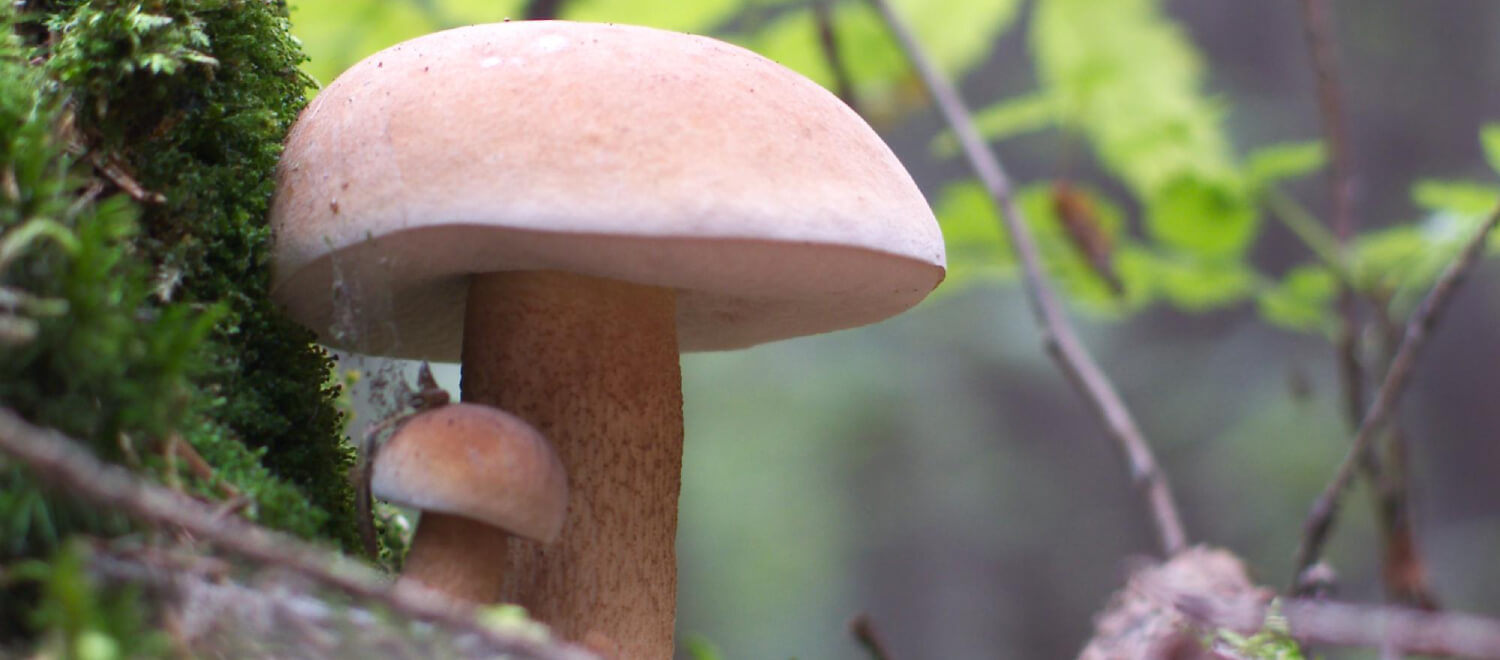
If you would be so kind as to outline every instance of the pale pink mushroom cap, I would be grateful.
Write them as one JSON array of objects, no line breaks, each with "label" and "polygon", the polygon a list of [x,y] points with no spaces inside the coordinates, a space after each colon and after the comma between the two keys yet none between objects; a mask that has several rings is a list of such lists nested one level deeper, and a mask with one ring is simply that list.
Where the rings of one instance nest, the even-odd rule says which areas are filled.
[{"label": "pale pink mushroom cap", "polygon": [[679,345],[684,351],[725,349],[868,324],[901,312],[923,299],[945,276],[944,246],[936,221],[912,178],[873,130],[835,96],[798,74],[748,50],[712,39],[640,27],[560,22],[517,22],[460,28],[428,35],[379,52],[351,68],[315,97],[288,138],[272,213],[276,242],[275,296],[327,343],[369,353],[453,361],[459,357],[468,274],[550,268],[677,290]]},{"label": "pale pink mushroom cap", "polygon": [[556,538],[564,522],[568,501],[567,475],[552,448],[542,434],[517,417],[487,406],[468,404],[451,404],[416,415],[404,423],[378,452],[370,485],[375,495],[401,505],[471,519],[528,539],[549,542]]}]

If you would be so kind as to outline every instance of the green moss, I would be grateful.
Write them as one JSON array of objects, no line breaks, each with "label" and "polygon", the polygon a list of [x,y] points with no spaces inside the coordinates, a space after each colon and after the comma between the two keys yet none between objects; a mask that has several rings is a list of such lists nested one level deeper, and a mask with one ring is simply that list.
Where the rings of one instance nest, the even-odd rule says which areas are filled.
[{"label": "green moss", "polygon": [[[214,467],[214,484],[181,474],[187,489],[206,498],[224,498],[223,481],[251,499],[247,516],[274,527],[356,548],[353,496],[345,475],[352,461],[327,355],[312,344],[312,335],[283,318],[269,299],[269,231],[265,218],[282,138],[304,102],[308,80],[296,69],[303,56],[288,32],[285,4],[265,1],[76,1],[27,2],[27,13],[17,16],[11,2],[0,7],[0,285],[25,303],[0,305],[0,405],[87,442],[100,455],[167,479],[163,445],[171,437],[184,438]],[[108,535],[127,529],[124,520],[44,490],[14,466],[0,470],[0,561],[49,555],[74,531]],[[4,609],[21,601],[0,591],[0,622],[16,621]]]},{"label": "green moss", "polygon": [[350,460],[347,447],[338,442],[343,420],[332,404],[337,390],[323,386],[331,363],[325,354],[311,346],[312,335],[282,318],[269,299],[269,229],[264,220],[283,136],[303,104],[308,81],[298,69],[303,55],[288,31],[285,5],[268,2],[107,2],[73,3],[71,12],[57,14],[50,24],[74,26],[57,46],[51,64],[55,77],[79,88],[79,113],[82,129],[97,137],[104,153],[119,153],[146,190],[163,193],[167,201],[145,207],[144,217],[156,266],[177,299],[224,304],[227,319],[214,332],[217,371],[212,381],[231,393],[212,415],[253,447],[266,449],[266,463],[275,473],[298,484],[319,508],[333,516],[327,532],[353,547],[352,497],[342,476]]}]

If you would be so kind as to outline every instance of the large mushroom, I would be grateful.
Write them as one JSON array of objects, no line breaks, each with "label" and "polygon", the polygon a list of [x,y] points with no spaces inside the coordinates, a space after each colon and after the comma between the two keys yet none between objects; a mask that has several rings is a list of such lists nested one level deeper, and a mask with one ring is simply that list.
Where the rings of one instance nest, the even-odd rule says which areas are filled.
[{"label": "large mushroom", "polygon": [[326,87],[306,109],[288,138],[274,202],[275,296],[329,344],[367,353],[462,362],[462,398],[512,411],[551,439],[567,471],[572,497],[559,542],[548,546],[512,540],[503,598],[521,603],[559,632],[625,658],[671,658],[675,615],[675,531],[683,433],[678,351],[721,350],[873,323],[914,306],[943,279],[945,260],[940,231],[922,195],[893,153],[858,115],[817,84],[752,52],[712,39],[632,26],[552,22],[520,22],[458,28],[405,42],[364,59]]}]

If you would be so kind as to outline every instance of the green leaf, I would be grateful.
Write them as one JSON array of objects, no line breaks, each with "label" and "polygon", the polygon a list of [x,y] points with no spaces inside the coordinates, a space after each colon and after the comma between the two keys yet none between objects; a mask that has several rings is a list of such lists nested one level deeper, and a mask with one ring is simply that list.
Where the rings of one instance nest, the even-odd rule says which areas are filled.
[{"label": "green leaf", "polygon": [[[1008,282],[1019,275],[1018,263],[990,197],[976,181],[966,181],[945,187],[935,207],[947,245],[949,273],[942,291],[955,293],[969,284]],[[1116,263],[1112,271],[1123,281],[1126,294],[1122,299],[1112,291],[1104,278],[1070,238],[1060,223],[1054,207],[1052,187],[1047,184],[1035,184],[1021,188],[1016,195],[1017,205],[1025,217],[1046,276],[1073,301],[1095,312],[1113,313],[1147,303],[1147,288],[1140,279],[1132,280]],[[1125,235],[1125,213],[1097,190],[1074,187],[1092,208],[1095,229],[1119,250],[1132,249]]]},{"label": "green leaf", "polygon": [[314,79],[326,84],[347,68],[370,54],[399,42],[446,27],[431,13],[411,2],[391,2],[383,0],[346,0],[342,2],[315,1],[292,3],[292,23],[295,35],[305,44],[309,60],[303,67]]},{"label": "green leaf", "polygon": [[1481,128],[1480,137],[1486,159],[1491,168],[1500,173],[1500,124],[1490,123]]},{"label": "green leaf", "polygon": [[1201,311],[1224,307],[1241,302],[1254,292],[1258,275],[1244,263],[1236,260],[1206,259],[1182,255],[1159,255],[1141,251],[1131,251],[1121,255],[1121,268],[1127,282],[1133,280],[1147,280],[1153,295],[1159,295],[1175,306],[1188,311]]},{"label": "green leaf", "polygon": [[1362,235],[1354,244],[1350,264],[1353,276],[1360,290],[1384,292],[1403,298],[1402,302],[1425,291],[1470,235],[1478,220],[1449,213],[1436,213],[1422,223],[1397,226]]},{"label": "green leaf", "polygon": [[[1046,273],[1071,300],[1097,312],[1115,311],[1120,302],[1106,280],[1070,236],[1057,211],[1054,185],[1034,184],[1022,188],[1017,195],[1017,201],[1028,222]],[[1109,266],[1111,273],[1117,273],[1115,253],[1121,246],[1126,223],[1124,212],[1100,192],[1083,186],[1070,185],[1071,189],[1092,211],[1090,219],[1091,230],[1112,246]]]},{"label": "green leaf", "polygon": [[1233,181],[1207,178],[1191,173],[1185,173],[1159,189],[1145,200],[1148,236],[1168,247],[1198,256],[1215,258],[1240,256],[1248,248],[1258,229],[1259,217],[1243,189]]},{"label": "green leaf", "polygon": [[1500,203],[1500,188],[1494,185],[1460,181],[1434,180],[1421,180],[1412,187],[1412,198],[1417,205],[1428,210],[1446,212],[1471,217],[1482,217],[1495,210]]},{"label": "green leaf", "polygon": [[303,44],[310,60],[302,67],[316,80],[326,83],[359,60],[377,51],[403,41],[436,31],[471,24],[497,22],[518,17],[524,3],[519,0],[307,0],[291,3],[293,32]]},{"label": "green leaf", "polygon": [[[902,81],[907,76],[903,57],[879,20],[864,4],[838,4],[831,15],[841,54],[862,108],[867,113],[884,114],[894,103]],[[742,45],[806,76],[826,88],[835,87],[835,78],[823,50],[816,21],[811,10],[805,8],[782,13],[749,34],[732,36]]]},{"label": "green leaf", "polygon": [[1229,143],[1221,125],[1219,104],[1204,95],[1202,59],[1176,24],[1168,18],[1159,0],[1039,0],[1033,15],[1030,43],[1044,92],[1051,96],[1060,124],[1080,131],[1089,141],[1105,168],[1125,181],[1136,195],[1147,197],[1186,174],[1225,178],[1234,173]]},{"label": "green leaf", "polygon": [[562,4],[564,18],[581,21],[629,23],[679,31],[701,33],[710,31],[729,18],[740,4],[737,0],[696,0],[692,2],[682,2],[678,0],[570,0]]},{"label": "green leaf", "polygon": [[1323,167],[1326,162],[1326,153],[1324,145],[1321,141],[1304,141],[1280,143],[1261,147],[1248,154],[1246,165],[1246,176],[1253,185],[1259,186],[1304,176]]},{"label": "green leaf", "polygon": [[954,293],[967,285],[982,282],[995,282],[1013,278],[1015,261],[1008,242],[1002,231],[998,215],[983,186],[971,180],[948,185],[940,194],[935,209],[945,241],[948,261],[948,273],[941,291]]},{"label": "green leaf", "polygon": [[[924,47],[939,65],[951,73],[960,73],[976,65],[987,55],[1000,35],[1012,25],[1020,5],[1019,0],[893,0],[894,8],[912,27]],[[869,6],[862,0],[853,0],[859,6]]]},{"label": "green leaf", "polygon": [[[831,22],[839,49],[863,113],[874,120],[896,116],[926,104],[926,98],[913,76],[909,63],[880,18],[866,2],[851,0],[834,5]],[[910,22],[923,46],[940,66],[951,73],[960,73],[978,64],[988,52],[991,44],[1013,21],[1019,2],[1015,0],[898,0],[894,9]],[[811,9],[802,8],[785,12],[764,23],[753,23],[747,33],[733,37],[736,41],[832,89],[835,82],[820,41],[819,28]]]},{"label": "green leaf", "polygon": [[1277,285],[1263,290],[1257,300],[1259,313],[1268,323],[1292,330],[1315,332],[1325,332],[1331,329],[1333,321],[1333,305],[1337,290],[1337,280],[1324,266],[1300,266],[1289,271]]},{"label": "green leaf", "polygon": [[[981,134],[990,140],[997,141],[1046,129],[1055,124],[1055,115],[1052,105],[1052,98],[1044,94],[1029,94],[1000,101],[978,112],[974,117],[976,127]],[[958,144],[951,130],[946,130],[931,143],[931,149],[936,156],[947,158],[958,154]]]},{"label": "green leaf", "polygon": [[693,660],[722,660],[724,656],[715,645],[702,635],[690,634],[683,641],[683,650]]},{"label": "green leaf", "polygon": [[[420,8],[435,22],[447,27],[454,27],[479,23],[495,22],[520,18],[526,3],[524,0],[404,0]],[[564,9],[569,3],[563,2]]]}]

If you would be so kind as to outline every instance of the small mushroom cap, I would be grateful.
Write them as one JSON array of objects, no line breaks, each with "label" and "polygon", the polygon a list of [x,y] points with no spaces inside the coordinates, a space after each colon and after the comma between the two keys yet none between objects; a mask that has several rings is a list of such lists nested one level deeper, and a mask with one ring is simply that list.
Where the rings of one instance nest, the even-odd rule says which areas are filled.
[{"label": "small mushroom cap", "polygon": [[447,405],[418,414],[407,420],[379,450],[373,470],[372,489],[377,496],[402,505],[474,519],[523,537],[546,542],[555,539],[564,521],[569,494],[564,468],[544,436],[519,418],[487,406],[460,403]]},{"label": "small mushroom cap", "polygon": [[921,192],[893,153],[858,115],[816,83],[753,52],[713,39],[641,27],[551,21],[528,21],[457,28],[408,41],[366,58],[331,83],[310,103],[287,140],[271,215],[276,236],[274,293],[296,319],[318,332],[325,343],[369,353],[457,361],[468,275],[513,270],[561,270],[678,290],[679,343],[683,350],[716,350],[863,325],[897,314],[922,300],[945,276],[945,253],[939,228]]}]

